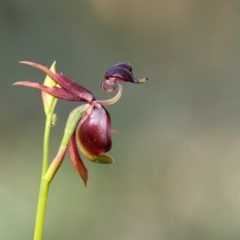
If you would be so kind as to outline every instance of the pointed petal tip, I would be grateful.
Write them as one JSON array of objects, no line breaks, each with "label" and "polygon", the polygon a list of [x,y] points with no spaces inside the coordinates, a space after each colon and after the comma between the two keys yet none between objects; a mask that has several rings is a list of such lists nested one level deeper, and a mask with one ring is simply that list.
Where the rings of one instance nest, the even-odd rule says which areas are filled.
[{"label": "pointed petal tip", "polygon": [[87,187],[87,184],[88,176],[87,174],[86,178],[82,178],[82,179],[84,183],[85,187]]},{"label": "pointed petal tip", "polygon": [[87,186],[88,176],[88,172],[84,165],[73,163],[73,160],[72,162],[73,164],[75,169],[78,173],[82,179],[84,183],[85,186]]},{"label": "pointed petal tip", "polygon": [[88,171],[85,167],[85,166],[83,167],[86,169],[82,169],[81,173],[80,174],[79,169],[75,168],[78,172],[83,181],[85,186],[87,186],[88,176]]},{"label": "pointed petal tip", "polygon": [[[44,65],[34,62],[26,61],[19,61],[19,63],[31,66],[40,70],[45,71],[43,70],[49,71],[48,67]],[[49,74],[47,72],[44,73]]]},{"label": "pointed petal tip", "polygon": [[13,85],[19,85],[26,86],[30,86],[30,87],[39,83],[35,83],[27,81],[20,81],[18,82],[13,83]]},{"label": "pointed petal tip", "polygon": [[[51,72],[53,68],[54,69],[56,66],[56,61],[55,59],[51,65],[51,70],[50,68]],[[54,72],[55,74],[57,73],[55,72]]]},{"label": "pointed petal tip", "polygon": [[22,82],[16,82],[14,83],[12,84],[14,85],[22,85]]},{"label": "pointed petal tip", "polygon": [[26,61],[19,61],[19,63],[24,64],[31,65],[36,64],[34,62]]},{"label": "pointed petal tip", "polygon": [[[46,67],[44,65],[34,62],[28,61],[19,61],[19,63],[28,65],[33,66],[43,66]],[[54,67],[56,64],[56,60],[54,60],[52,64]]]},{"label": "pointed petal tip", "polygon": [[88,176],[88,172],[86,168],[85,171],[83,171],[79,172],[79,169],[75,168],[79,174],[81,178],[82,179],[85,186],[86,188],[87,186]]}]

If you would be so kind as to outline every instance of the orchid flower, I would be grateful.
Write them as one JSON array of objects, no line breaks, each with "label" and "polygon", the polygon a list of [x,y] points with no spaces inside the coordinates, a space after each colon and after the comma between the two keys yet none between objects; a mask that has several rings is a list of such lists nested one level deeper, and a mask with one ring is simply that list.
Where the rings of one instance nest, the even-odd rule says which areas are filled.
[{"label": "orchid flower", "polygon": [[[111,119],[110,115],[104,106],[116,103],[120,98],[122,94],[122,89],[121,82],[143,83],[149,78],[138,79],[134,78],[131,67],[127,62],[120,63],[108,69],[100,88],[105,92],[111,92],[118,88],[118,92],[112,99],[106,100],[96,100],[91,92],[79,84],[75,82],[61,73],[55,73],[43,65],[32,62],[22,61],[21,63],[34,67],[42,71],[46,74],[53,80],[55,84],[49,85],[27,81],[16,82],[15,85],[22,85],[38,89],[58,99],[70,101],[85,102],[86,104],[82,105],[71,112],[65,130],[64,138],[61,145],[60,150],[56,158],[62,161],[65,155],[66,150],[68,149],[70,154],[70,159],[86,185],[88,177],[88,173],[79,154],[78,149],[88,159],[93,162],[100,163],[113,163],[113,158],[106,154],[112,147],[111,133],[116,131],[111,129]],[[43,101],[46,97],[43,94]]]}]

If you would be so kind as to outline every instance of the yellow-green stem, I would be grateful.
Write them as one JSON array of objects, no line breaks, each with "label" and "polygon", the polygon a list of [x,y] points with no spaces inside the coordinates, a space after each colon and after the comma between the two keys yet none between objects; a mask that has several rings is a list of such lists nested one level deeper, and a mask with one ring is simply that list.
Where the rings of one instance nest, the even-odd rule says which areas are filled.
[{"label": "yellow-green stem", "polygon": [[49,141],[51,128],[52,118],[52,114],[50,113],[46,118],[45,129],[44,133],[43,150],[43,157],[42,174],[42,178],[45,175],[48,169],[49,161]]},{"label": "yellow-green stem", "polygon": [[51,126],[51,124],[53,112],[50,112],[46,117],[45,129],[44,133],[43,152],[43,160],[42,173],[40,186],[38,202],[36,217],[35,227],[34,234],[34,240],[42,240],[43,231],[45,214],[46,210],[46,206],[48,194],[49,186],[50,186],[50,182],[48,179],[44,179],[43,177],[47,171],[48,170],[49,160],[49,141]]},{"label": "yellow-green stem", "polygon": [[42,178],[41,181],[40,187],[38,204],[36,218],[34,236],[34,240],[42,240],[43,231],[45,214],[46,210],[46,206],[48,193],[50,182],[47,181]]}]

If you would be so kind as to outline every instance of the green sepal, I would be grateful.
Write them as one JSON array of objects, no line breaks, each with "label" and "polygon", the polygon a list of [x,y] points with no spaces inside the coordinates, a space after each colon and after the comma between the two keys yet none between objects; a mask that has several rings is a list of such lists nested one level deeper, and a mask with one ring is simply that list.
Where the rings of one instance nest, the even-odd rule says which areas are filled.
[{"label": "green sepal", "polygon": [[75,130],[78,123],[80,119],[87,109],[87,107],[90,105],[88,104],[84,104],[74,109],[70,114],[65,127],[64,134],[59,150],[59,151],[66,147],[67,146],[72,135]]},{"label": "green sepal", "polygon": [[[46,116],[51,112],[53,113],[58,99],[51,95],[47,93],[42,91],[42,97],[43,101],[44,109]],[[54,81],[47,75],[44,81],[44,85],[48,87],[57,86],[57,83]],[[56,73],[56,61],[54,61],[51,66],[50,69],[53,73]]]},{"label": "green sepal", "polygon": [[69,141],[73,134],[80,119],[85,112],[89,104],[84,104],[74,109],[70,114],[66,124],[62,141],[60,145],[60,147],[56,157],[54,159],[49,168],[44,176],[44,179],[46,179],[49,181],[51,181],[55,175],[58,169],[62,163],[68,146]]}]

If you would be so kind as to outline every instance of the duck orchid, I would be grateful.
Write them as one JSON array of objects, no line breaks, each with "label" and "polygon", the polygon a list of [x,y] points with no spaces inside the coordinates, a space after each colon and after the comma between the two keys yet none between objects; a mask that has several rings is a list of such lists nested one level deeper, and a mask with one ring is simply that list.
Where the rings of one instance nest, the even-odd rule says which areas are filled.
[{"label": "duck orchid", "polygon": [[[79,154],[78,149],[89,160],[96,163],[112,163],[113,159],[109,155],[105,154],[111,149],[112,145],[111,132],[117,132],[111,129],[111,118],[109,113],[104,106],[116,103],[120,98],[122,94],[122,89],[121,82],[143,83],[149,78],[138,79],[134,78],[130,64],[123,62],[113,66],[105,73],[104,79],[101,85],[101,89],[105,92],[111,92],[118,88],[117,94],[112,98],[108,100],[96,100],[92,93],[81,85],[73,81],[62,73],[56,73],[44,65],[32,62],[23,61],[19,63],[28,65],[43,71],[53,82],[53,84],[44,84],[27,81],[16,82],[14,85],[23,85],[41,90],[43,95],[43,100],[46,106],[47,97],[51,96],[55,98],[70,101],[82,102],[86,103],[75,109],[70,113],[66,126],[63,140],[57,158],[62,161],[68,148],[71,160],[75,168],[82,178],[85,184],[87,183],[88,173]],[[45,106],[45,112],[48,111]]]}]

